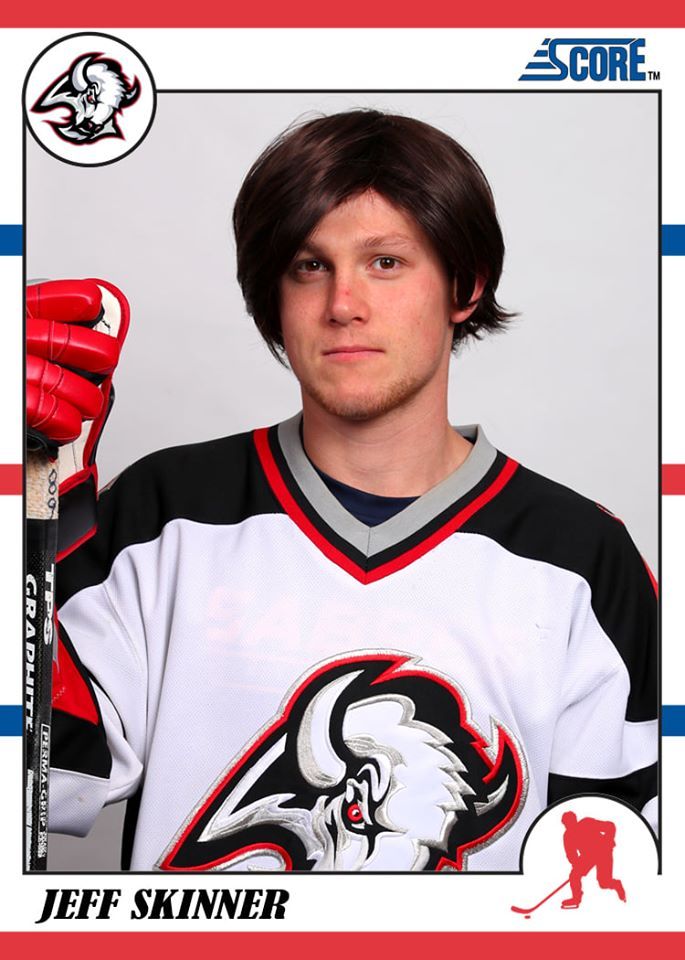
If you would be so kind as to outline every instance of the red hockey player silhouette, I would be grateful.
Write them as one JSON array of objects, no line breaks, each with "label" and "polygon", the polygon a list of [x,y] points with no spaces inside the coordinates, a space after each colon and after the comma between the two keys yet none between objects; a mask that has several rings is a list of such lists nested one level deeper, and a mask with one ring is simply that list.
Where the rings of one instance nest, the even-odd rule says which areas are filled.
[{"label": "red hockey player silhouette", "polygon": [[572,867],[569,877],[572,896],[562,902],[561,907],[567,909],[578,908],[582,899],[582,879],[595,867],[599,888],[614,890],[622,901],[626,900],[625,890],[621,881],[613,877],[613,852],[615,845],[616,825],[610,821],[602,821],[587,817],[579,821],[574,813],[570,811],[563,814],[562,819],[565,829],[563,842],[566,855]]}]

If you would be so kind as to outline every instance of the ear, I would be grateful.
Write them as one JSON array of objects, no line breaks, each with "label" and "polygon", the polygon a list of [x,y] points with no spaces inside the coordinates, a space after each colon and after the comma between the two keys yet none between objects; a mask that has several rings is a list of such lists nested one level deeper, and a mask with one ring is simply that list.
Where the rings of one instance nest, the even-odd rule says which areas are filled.
[{"label": "ear", "polygon": [[486,284],[487,278],[483,276],[477,276],[469,303],[466,307],[459,307],[457,304],[457,282],[455,278],[453,289],[453,293],[452,308],[450,312],[450,321],[455,324],[464,322],[474,311],[478,305]]}]

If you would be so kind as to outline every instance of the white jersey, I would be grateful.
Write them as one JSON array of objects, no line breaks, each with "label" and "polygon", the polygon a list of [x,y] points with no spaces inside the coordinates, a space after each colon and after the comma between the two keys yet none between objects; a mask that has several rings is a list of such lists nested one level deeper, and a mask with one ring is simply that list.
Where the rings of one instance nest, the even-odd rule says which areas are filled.
[{"label": "white jersey", "polygon": [[296,418],[266,430],[153,454],[128,469],[100,498],[97,534],[59,564],[61,645],[54,695],[50,827],[59,832],[85,834],[104,804],[129,797],[125,864],[140,870],[426,870],[517,871],[525,832],[548,803],[581,792],[604,793],[651,810],[657,782],[656,601],[650,575],[621,522],[596,504],[524,468],[492,447],[479,428],[469,457],[452,475],[390,519],[368,528],[343,508],[305,456]]}]

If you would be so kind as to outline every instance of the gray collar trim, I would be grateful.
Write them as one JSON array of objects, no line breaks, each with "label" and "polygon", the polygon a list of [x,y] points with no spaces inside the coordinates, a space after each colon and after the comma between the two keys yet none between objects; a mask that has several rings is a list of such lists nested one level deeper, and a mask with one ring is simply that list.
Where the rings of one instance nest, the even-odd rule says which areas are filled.
[{"label": "gray collar trim", "polygon": [[416,533],[480,482],[494,463],[497,452],[487,439],[481,427],[476,425],[454,427],[459,433],[475,445],[462,465],[442,481],[390,519],[374,527],[368,527],[345,510],[320,477],[305,454],[300,438],[301,412],[278,426],[279,444],[293,477],[311,505],[330,528],[368,558],[396,545]]}]

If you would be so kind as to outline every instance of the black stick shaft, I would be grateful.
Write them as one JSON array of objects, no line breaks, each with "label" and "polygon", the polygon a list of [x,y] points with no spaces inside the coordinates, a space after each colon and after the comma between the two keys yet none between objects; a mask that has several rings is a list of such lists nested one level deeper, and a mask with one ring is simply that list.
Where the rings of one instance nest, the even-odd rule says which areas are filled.
[{"label": "black stick shaft", "polygon": [[45,870],[47,866],[48,824],[48,787],[50,748],[52,673],[54,633],[55,559],[57,540],[57,520],[58,502],[56,465],[43,455],[31,453],[27,462],[27,519],[26,540],[24,680],[24,738],[26,785],[26,866],[28,870]]}]

